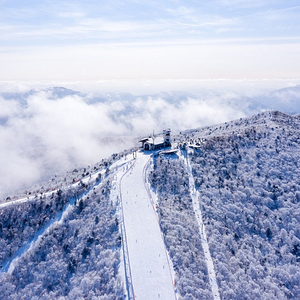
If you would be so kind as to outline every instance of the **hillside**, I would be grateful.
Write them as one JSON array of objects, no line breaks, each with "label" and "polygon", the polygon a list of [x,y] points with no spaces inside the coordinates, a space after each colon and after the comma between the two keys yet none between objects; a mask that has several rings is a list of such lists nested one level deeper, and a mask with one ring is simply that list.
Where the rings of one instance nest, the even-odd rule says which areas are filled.
[{"label": "hillside", "polygon": [[118,154],[91,167],[62,174],[42,186],[36,186],[25,194],[13,197],[0,205],[0,291],[5,299],[54,299],[157,299],[300,299],[300,171],[299,167],[300,145],[300,118],[275,111],[262,113],[249,118],[244,118],[214,126],[185,131],[173,137],[176,153],[167,154],[163,152],[138,153],[129,151]]},{"label": "hillside", "polygon": [[299,224],[300,218],[299,157],[300,153],[299,148],[300,141],[299,134],[300,125],[299,118],[290,116],[277,112],[271,112],[258,115],[251,118],[232,122],[224,126],[189,132],[189,137],[194,144],[205,139],[201,147],[189,153],[196,185],[200,195],[201,208],[209,239],[211,254],[214,259],[221,296],[225,299],[299,299],[300,237]]}]

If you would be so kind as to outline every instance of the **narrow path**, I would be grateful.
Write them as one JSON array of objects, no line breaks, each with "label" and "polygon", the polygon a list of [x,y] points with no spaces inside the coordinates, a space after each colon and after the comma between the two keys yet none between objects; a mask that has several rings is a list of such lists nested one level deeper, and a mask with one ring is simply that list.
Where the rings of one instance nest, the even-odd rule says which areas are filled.
[{"label": "narrow path", "polygon": [[123,207],[124,224],[126,229],[126,235],[132,280],[134,291],[134,299],[148,300],[158,299],[169,300],[176,299],[173,283],[165,247],[160,228],[157,218],[147,191],[145,187],[143,174],[145,166],[149,160],[149,156],[142,153],[137,153],[136,162],[132,168],[121,180],[121,196]]},{"label": "narrow path", "polygon": [[214,300],[220,300],[220,296],[217,282],[216,277],[214,266],[211,256],[207,239],[205,228],[205,226],[203,222],[201,209],[200,202],[200,197],[199,193],[195,188],[195,184],[190,163],[187,157],[184,158],[186,164],[189,177],[189,182],[191,197],[192,197],[193,207],[196,217],[198,224],[199,230],[201,237],[202,246],[207,264],[208,274]]},{"label": "narrow path", "polygon": [[68,202],[65,206],[63,210],[57,213],[55,217],[37,231],[32,239],[28,241],[21,247],[15,252],[13,256],[3,263],[3,266],[0,271],[0,277],[2,273],[7,273],[11,274],[21,258],[29,251],[34,248],[41,238],[44,235],[52,229],[55,225],[56,224],[60,222],[66,217],[69,212],[71,207],[73,206],[75,202],[75,198],[70,198]]},{"label": "narrow path", "polygon": [[[0,203],[0,209],[11,205],[17,205],[25,202],[34,201],[38,201],[43,200],[39,197],[42,196],[42,198],[47,197],[61,189],[65,189],[76,188],[80,183],[77,181],[74,183],[60,186],[52,190],[48,191],[43,191],[42,194],[38,193],[39,194],[32,194],[25,197],[15,199],[5,202]],[[95,184],[97,176],[100,174],[103,176],[104,175],[107,168],[102,169],[102,170],[95,172],[88,176],[86,176],[80,179],[80,181],[86,184],[88,183],[93,184]],[[122,158],[107,167],[110,169],[110,173],[113,173],[115,170],[132,161],[132,159],[131,159]]]}]

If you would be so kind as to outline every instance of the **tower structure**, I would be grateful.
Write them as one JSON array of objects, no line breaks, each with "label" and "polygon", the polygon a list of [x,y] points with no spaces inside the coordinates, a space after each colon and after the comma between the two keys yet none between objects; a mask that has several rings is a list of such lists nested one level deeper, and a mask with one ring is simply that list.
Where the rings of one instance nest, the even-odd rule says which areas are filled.
[{"label": "tower structure", "polygon": [[171,135],[171,131],[170,129],[166,129],[164,130],[163,131],[163,135],[165,146],[170,146],[171,144],[171,137],[170,133]]}]

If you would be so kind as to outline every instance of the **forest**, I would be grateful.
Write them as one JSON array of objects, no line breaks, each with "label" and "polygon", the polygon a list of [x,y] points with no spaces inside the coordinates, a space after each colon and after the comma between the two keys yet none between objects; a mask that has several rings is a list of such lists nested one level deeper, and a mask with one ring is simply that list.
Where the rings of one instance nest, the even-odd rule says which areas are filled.
[{"label": "forest", "polygon": [[21,205],[10,205],[1,210],[1,218],[2,222],[1,233],[2,239],[1,256],[2,262],[12,255],[22,243],[30,242],[36,231],[46,223],[51,224],[51,218],[62,210],[64,204],[71,203],[61,218],[52,224],[36,242],[35,247],[29,248],[7,272],[0,271],[0,291],[2,299],[101,299],[105,300],[114,299],[124,299],[124,287],[119,273],[120,257],[120,250],[122,241],[119,229],[119,223],[116,211],[116,204],[110,200],[111,181],[109,176],[99,182],[92,188],[84,184],[80,184],[75,189],[71,189],[65,194],[60,191],[48,198],[27,202]]},{"label": "forest", "polygon": [[300,187],[299,183],[300,177],[299,163],[300,153],[299,120],[279,113],[272,113],[270,122],[259,116],[250,120],[255,123],[241,131],[225,135],[208,138],[205,144],[196,150],[189,153],[196,185],[200,193],[200,202],[209,241],[210,250],[213,257],[222,299],[300,299]]},{"label": "forest", "polygon": [[184,163],[175,158],[159,155],[154,161],[153,169],[149,176],[149,180],[158,197],[158,214],[161,228],[164,236],[166,248],[169,252],[176,276],[176,282],[179,293],[184,299],[213,299],[211,292],[207,274],[207,269],[199,232],[192,205],[192,200],[189,194],[189,188],[188,177]]}]

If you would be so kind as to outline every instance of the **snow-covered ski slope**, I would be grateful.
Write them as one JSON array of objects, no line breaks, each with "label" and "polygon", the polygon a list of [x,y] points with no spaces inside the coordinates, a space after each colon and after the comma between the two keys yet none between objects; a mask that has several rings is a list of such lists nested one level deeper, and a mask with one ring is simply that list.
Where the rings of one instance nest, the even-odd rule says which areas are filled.
[{"label": "snow-covered ski slope", "polygon": [[142,153],[137,153],[136,161],[131,170],[122,177],[120,187],[121,198],[123,206],[123,213],[127,244],[134,294],[134,299],[150,300],[155,299],[162,299],[167,300],[176,299],[170,266],[161,231],[155,210],[152,204],[145,186],[144,169],[149,160],[149,156]]}]

